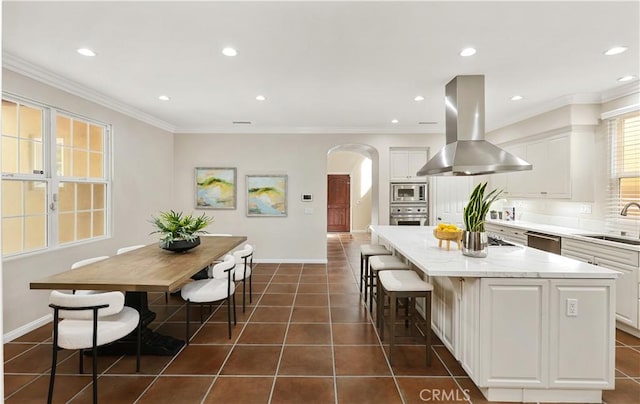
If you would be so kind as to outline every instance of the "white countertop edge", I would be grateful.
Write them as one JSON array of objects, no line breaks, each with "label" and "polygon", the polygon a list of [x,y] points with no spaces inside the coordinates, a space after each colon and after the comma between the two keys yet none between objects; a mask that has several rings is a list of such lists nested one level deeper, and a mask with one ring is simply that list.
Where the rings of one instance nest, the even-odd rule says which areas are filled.
[{"label": "white countertop edge", "polygon": [[[568,260],[578,266],[577,270],[569,271],[555,268],[551,271],[543,271],[515,268],[506,270],[502,268],[484,268],[480,270],[472,269],[440,269],[434,268],[438,263],[436,257],[430,260],[426,257],[430,251],[422,247],[416,252],[416,246],[403,245],[396,240],[392,240],[380,233],[386,230],[393,230],[399,226],[392,226],[370,225],[371,232],[391,244],[395,250],[405,257],[428,276],[469,277],[502,278],[555,279],[615,279],[621,276],[619,272],[585,263],[566,257],[519,245],[511,247],[489,247],[489,258],[477,258],[463,256],[461,252],[451,250],[445,254],[460,254],[452,255],[442,265],[442,258],[440,258],[442,266],[451,261],[466,262],[472,265],[490,261],[491,256],[507,253],[515,249],[521,250],[526,258],[530,257],[547,258],[551,260]],[[436,239],[431,235],[416,235],[416,241],[426,241],[437,244]],[[425,227],[404,227],[406,232],[425,230]],[[431,251],[440,256],[445,251],[437,248]],[[521,260],[517,262],[523,266],[531,265]],[[424,262],[434,262],[431,265]],[[502,265],[495,263],[496,267]],[[451,248],[456,248],[454,243]]]},{"label": "white countertop edge", "polygon": [[508,221],[496,219],[487,219],[486,223],[519,229],[539,232],[551,235],[563,237],[606,246],[625,249],[633,251],[640,251],[640,245],[633,245],[585,237],[583,235],[609,235],[614,237],[629,238],[603,232],[597,232],[572,228],[521,221]]}]

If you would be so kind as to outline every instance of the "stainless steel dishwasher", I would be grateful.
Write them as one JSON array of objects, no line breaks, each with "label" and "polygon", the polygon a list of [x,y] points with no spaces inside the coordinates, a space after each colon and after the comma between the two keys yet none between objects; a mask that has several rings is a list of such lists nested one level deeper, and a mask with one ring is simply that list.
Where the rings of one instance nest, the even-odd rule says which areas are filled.
[{"label": "stainless steel dishwasher", "polygon": [[524,233],[527,235],[527,243],[528,247],[536,248],[540,250],[557,254],[561,254],[561,237],[537,232],[528,231]]}]

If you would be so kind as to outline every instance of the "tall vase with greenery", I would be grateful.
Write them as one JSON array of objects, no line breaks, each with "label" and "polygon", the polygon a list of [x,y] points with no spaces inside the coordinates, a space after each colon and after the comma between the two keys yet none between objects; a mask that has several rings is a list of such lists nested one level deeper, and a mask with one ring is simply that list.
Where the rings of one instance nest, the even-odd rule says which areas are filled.
[{"label": "tall vase with greenery", "polygon": [[464,207],[463,214],[465,229],[463,233],[462,244],[462,254],[473,257],[486,257],[488,253],[488,238],[485,229],[485,219],[492,203],[501,195],[502,191],[494,189],[485,196],[485,192],[487,183],[480,183],[475,187],[470,196],[468,204]]},{"label": "tall vase with greenery", "polygon": [[151,222],[156,230],[150,234],[160,233],[160,246],[162,248],[174,251],[185,251],[200,244],[199,235],[207,232],[203,229],[214,220],[210,217],[203,213],[202,215],[197,217],[192,214],[185,215],[181,212],[171,211],[160,212],[157,217],[152,217]]}]

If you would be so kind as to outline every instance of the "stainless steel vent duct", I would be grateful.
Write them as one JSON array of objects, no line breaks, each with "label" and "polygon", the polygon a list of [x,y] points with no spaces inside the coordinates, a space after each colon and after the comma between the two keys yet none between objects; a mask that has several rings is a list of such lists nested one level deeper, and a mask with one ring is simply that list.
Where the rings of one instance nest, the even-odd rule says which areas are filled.
[{"label": "stainless steel vent duct", "polygon": [[516,171],[531,170],[533,165],[520,158],[484,140],[485,126],[484,75],[457,76],[448,83],[445,88],[446,120],[446,145],[418,171],[417,176],[432,175],[442,175],[446,174],[464,176]]}]

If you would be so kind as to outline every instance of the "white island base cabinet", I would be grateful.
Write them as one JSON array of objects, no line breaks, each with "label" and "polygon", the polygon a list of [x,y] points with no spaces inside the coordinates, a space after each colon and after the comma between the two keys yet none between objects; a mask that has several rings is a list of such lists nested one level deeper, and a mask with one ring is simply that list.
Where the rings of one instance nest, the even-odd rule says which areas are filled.
[{"label": "white island base cabinet", "polygon": [[601,403],[602,390],[614,389],[614,354],[615,328],[614,295],[615,281],[611,279],[542,279],[431,277],[434,289],[432,320],[434,331],[453,354],[488,400],[516,402],[580,402]]}]

